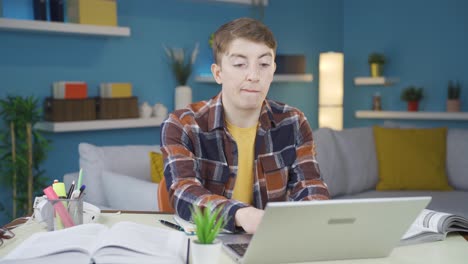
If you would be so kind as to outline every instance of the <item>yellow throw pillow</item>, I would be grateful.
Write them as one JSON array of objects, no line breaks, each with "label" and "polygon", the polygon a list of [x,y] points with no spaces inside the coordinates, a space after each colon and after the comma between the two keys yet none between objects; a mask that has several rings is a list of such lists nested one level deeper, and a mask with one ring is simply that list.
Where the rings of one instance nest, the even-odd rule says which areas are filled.
[{"label": "yellow throw pillow", "polygon": [[373,127],[379,171],[379,181],[376,188],[378,190],[452,190],[448,183],[446,172],[446,140],[447,128],[419,129],[384,128],[375,126]]},{"label": "yellow throw pillow", "polygon": [[164,169],[163,158],[161,153],[154,152],[150,152],[149,154],[150,158],[151,176],[151,180],[155,183],[159,183],[164,176],[163,173]]}]

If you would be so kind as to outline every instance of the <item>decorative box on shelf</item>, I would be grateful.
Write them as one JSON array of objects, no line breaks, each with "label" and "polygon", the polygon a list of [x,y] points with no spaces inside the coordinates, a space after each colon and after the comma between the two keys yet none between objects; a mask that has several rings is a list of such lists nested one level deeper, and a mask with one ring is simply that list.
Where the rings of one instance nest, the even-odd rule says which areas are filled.
[{"label": "decorative box on shelf", "polygon": [[56,99],[49,97],[47,97],[44,102],[44,119],[47,121],[60,122],[71,121],[94,120],[96,119],[96,101],[94,98],[74,99]]},{"label": "decorative box on shelf", "polygon": [[98,97],[96,100],[96,105],[97,119],[110,119],[133,118],[139,118],[138,98],[134,96],[133,97],[123,98],[106,98]]}]

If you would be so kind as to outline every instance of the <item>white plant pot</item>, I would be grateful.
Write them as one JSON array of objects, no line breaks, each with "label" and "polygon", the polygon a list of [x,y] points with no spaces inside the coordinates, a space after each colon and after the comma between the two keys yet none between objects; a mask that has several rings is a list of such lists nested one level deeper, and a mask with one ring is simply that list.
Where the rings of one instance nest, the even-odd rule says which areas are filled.
[{"label": "white plant pot", "polygon": [[187,86],[177,86],[175,89],[175,110],[185,108],[188,104],[192,103],[192,92],[191,87]]},{"label": "white plant pot", "polygon": [[222,248],[222,244],[220,240],[215,240],[213,244],[199,244],[197,239],[195,238],[191,240],[191,250],[190,248],[192,259],[192,264],[218,264]]}]

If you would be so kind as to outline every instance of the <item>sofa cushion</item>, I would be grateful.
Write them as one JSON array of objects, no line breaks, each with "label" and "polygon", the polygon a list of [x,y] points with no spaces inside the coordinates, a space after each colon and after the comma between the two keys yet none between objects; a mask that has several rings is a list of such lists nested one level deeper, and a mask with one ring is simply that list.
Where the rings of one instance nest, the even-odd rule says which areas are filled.
[{"label": "sofa cushion", "polygon": [[341,131],[335,131],[328,128],[321,128],[314,132],[314,138],[317,149],[317,158],[321,174],[325,182],[329,188],[330,194],[333,197],[337,195],[350,194],[375,188],[378,180],[377,173],[377,163],[375,155],[375,148],[372,128],[368,127],[362,128],[352,128]]},{"label": "sofa cushion", "polygon": [[103,190],[110,207],[110,208],[120,210],[152,211],[158,211],[158,203],[157,194],[158,184],[148,181],[105,170],[102,170],[102,176],[103,182],[109,184],[103,184]]},{"label": "sofa cushion", "polygon": [[447,128],[421,129],[401,129],[374,127],[374,133],[379,170],[379,182],[377,185],[377,190],[452,190],[448,184],[446,172],[446,140]]},{"label": "sofa cushion", "polygon": [[458,190],[463,190],[468,191],[468,164],[467,160],[468,154],[468,129],[449,129],[447,136],[447,169],[448,179],[451,186]]},{"label": "sofa cushion", "polygon": [[103,182],[101,178],[102,171],[106,170],[148,181],[151,179],[150,170],[150,162],[148,154],[151,151],[159,151],[159,146],[155,145],[135,145],[113,146],[105,146],[101,147],[86,143],[79,143],[79,162],[80,166],[83,170],[83,182],[86,186],[87,194],[86,200],[93,204],[101,206],[110,206],[103,192]]},{"label": "sofa cushion", "polygon": [[328,187],[330,195],[333,197],[339,195],[346,194],[347,178],[345,169],[343,165],[343,161],[344,157],[342,157],[335,140],[334,135],[332,130],[328,128],[321,128],[313,132],[314,141],[316,146],[316,157],[319,167],[321,176]]},{"label": "sofa cushion", "polygon": [[164,176],[164,168],[163,157],[161,153],[152,151],[150,152],[149,153],[150,160],[151,176],[151,181],[155,183],[159,183]]}]

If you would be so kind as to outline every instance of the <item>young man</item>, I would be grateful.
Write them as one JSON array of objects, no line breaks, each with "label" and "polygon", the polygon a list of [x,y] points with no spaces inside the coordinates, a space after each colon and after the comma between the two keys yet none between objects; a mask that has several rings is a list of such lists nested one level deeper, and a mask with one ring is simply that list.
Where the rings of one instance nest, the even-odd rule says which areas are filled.
[{"label": "young man", "polygon": [[292,107],[266,98],[276,67],[274,60],[277,44],[271,31],[259,21],[248,18],[240,18],[225,24],[216,31],[213,44],[215,63],[210,67],[216,82],[222,86],[221,92],[209,101],[198,102],[173,112],[163,124],[161,138],[161,145],[165,163],[164,174],[171,201],[178,215],[190,221],[191,213],[190,209],[193,205],[205,206],[209,203],[223,207],[223,215],[228,220],[226,229],[234,231],[236,227],[242,227],[247,233],[254,233],[263,216],[263,209],[269,201],[329,199],[328,189],[321,178],[315,156],[314,144],[311,129],[303,113]]}]

